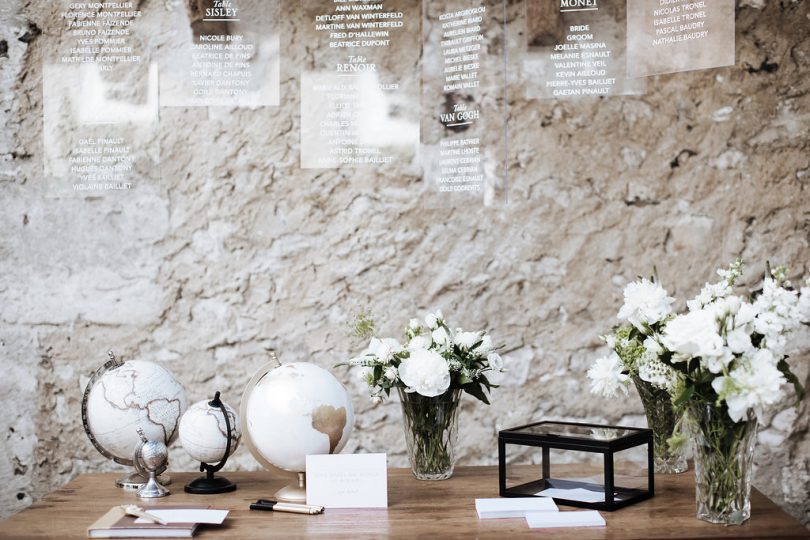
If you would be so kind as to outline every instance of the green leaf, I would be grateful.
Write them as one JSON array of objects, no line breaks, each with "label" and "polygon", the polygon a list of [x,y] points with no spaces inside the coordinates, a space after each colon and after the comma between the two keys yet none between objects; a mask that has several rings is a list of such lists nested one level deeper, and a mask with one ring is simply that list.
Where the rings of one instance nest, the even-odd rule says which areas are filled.
[{"label": "green leaf", "polygon": [[787,356],[777,363],[777,368],[794,387],[795,392],[797,396],[797,404],[804,400],[805,394],[806,393],[804,388],[795,374],[791,371],[790,366],[787,361]]},{"label": "green leaf", "polygon": [[677,407],[679,407],[683,405],[690,400],[695,390],[694,386],[687,385],[682,392],[676,399],[673,404]]},{"label": "green leaf", "polygon": [[477,383],[469,384],[462,387],[463,391],[478,399],[489,406],[490,403],[481,385]]}]

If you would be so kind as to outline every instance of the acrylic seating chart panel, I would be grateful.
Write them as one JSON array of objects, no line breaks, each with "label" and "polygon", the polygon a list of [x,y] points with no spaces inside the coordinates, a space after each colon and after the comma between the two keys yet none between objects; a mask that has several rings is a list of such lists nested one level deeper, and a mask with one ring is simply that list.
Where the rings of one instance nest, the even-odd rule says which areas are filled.
[{"label": "acrylic seating chart panel", "polygon": [[115,9],[101,9],[98,4],[60,0],[57,4],[61,37],[59,45],[45,52],[42,78],[44,175],[46,182],[45,194],[49,196],[96,196],[102,193],[122,193],[151,184],[159,185],[158,90],[158,69],[148,45],[149,39],[144,12],[129,3],[122,3]]},{"label": "acrylic seating chart panel", "polygon": [[508,186],[506,167],[506,119],[505,6],[504,0],[443,0],[424,3],[422,77],[422,155],[423,181],[428,193],[426,205],[438,207],[474,203],[498,206],[507,202]]},{"label": "acrylic seating chart panel", "polygon": [[360,1],[330,2],[302,0],[304,18],[299,28],[305,37],[307,63],[301,67],[300,93],[301,101],[301,168],[309,169],[345,167],[356,168],[402,166],[407,167],[415,163],[418,153],[419,129],[419,30],[420,4],[403,0],[384,0],[374,3]]}]

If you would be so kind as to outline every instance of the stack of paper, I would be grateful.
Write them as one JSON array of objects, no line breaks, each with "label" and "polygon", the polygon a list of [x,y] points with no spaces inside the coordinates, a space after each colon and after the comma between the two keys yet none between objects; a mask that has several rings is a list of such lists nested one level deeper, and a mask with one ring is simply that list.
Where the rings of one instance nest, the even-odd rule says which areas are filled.
[{"label": "stack of paper", "polygon": [[475,504],[479,519],[520,518],[525,518],[530,528],[585,527],[603,527],[607,524],[598,511],[573,511],[559,512],[557,507],[552,498],[527,497],[523,498],[476,499]]},{"label": "stack of paper", "polygon": [[483,499],[476,499],[475,504],[479,519],[522,518],[531,512],[557,512],[558,508],[552,499],[548,498],[540,498],[530,497],[528,498],[505,498]]},{"label": "stack of paper", "polygon": [[526,520],[530,528],[550,528],[573,527],[603,527],[607,524],[598,511],[592,510],[586,511],[548,512],[534,512],[526,514]]}]

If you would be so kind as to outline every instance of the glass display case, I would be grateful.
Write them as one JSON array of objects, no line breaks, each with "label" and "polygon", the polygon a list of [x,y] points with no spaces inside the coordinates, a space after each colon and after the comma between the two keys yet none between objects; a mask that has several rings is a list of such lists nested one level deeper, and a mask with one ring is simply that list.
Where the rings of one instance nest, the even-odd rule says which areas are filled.
[{"label": "glass display case", "polygon": [[551,497],[559,504],[600,510],[611,511],[651,498],[654,494],[654,487],[652,431],[648,429],[565,422],[544,421],[499,431],[499,477],[500,495],[504,497]]}]

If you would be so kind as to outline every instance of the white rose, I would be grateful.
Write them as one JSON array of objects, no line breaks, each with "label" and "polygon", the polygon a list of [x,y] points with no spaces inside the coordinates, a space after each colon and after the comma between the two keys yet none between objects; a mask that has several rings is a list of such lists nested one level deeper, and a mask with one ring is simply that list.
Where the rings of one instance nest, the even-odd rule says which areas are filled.
[{"label": "white rose", "polygon": [[375,337],[371,339],[370,343],[367,350],[368,354],[376,356],[382,363],[387,364],[393,360],[393,356],[403,351],[403,347],[396,339],[388,338],[379,339]]},{"label": "white rose", "polygon": [[439,348],[443,350],[447,350],[451,348],[453,343],[453,339],[444,327],[439,327],[432,331],[431,336],[433,341]]},{"label": "white rose", "polygon": [[470,350],[477,343],[481,340],[481,332],[465,332],[460,330],[455,334],[454,339],[455,344],[462,348],[466,350]]},{"label": "white rose", "polygon": [[431,335],[420,334],[415,336],[409,341],[408,346],[409,350],[417,348],[429,349],[433,342]]},{"label": "white rose", "polygon": [[441,322],[443,322],[443,315],[441,310],[437,310],[434,314],[429,314],[425,317],[425,321],[429,329],[433,330],[438,327]]},{"label": "white rose", "polygon": [[417,331],[421,329],[421,323],[418,319],[414,318],[413,318],[409,320],[408,329],[413,332]]},{"label": "white rose", "polygon": [[672,312],[671,306],[674,302],[674,298],[669,297],[666,290],[659,285],[643,278],[641,281],[629,283],[624,290],[624,304],[618,313],[618,317],[629,322],[639,330],[643,330],[645,326],[654,324],[660,321]]},{"label": "white rose", "polygon": [[663,351],[663,349],[659,343],[655,338],[651,337],[647,337],[643,343],[644,349],[655,355],[660,355]]},{"label": "white rose", "polygon": [[443,394],[449,387],[451,378],[447,363],[442,356],[435,352],[423,349],[412,349],[408,359],[403,360],[399,367],[399,377],[409,390],[415,391],[421,395],[428,397],[433,397]]},{"label": "white rose", "polygon": [[697,310],[676,317],[667,324],[661,340],[663,345],[677,355],[673,360],[685,361],[695,357],[723,356],[724,342],[717,330],[717,322],[713,313],[709,310]]},{"label": "white rose", "polygon": [[493,370],[497,371],[501,371],[503,368],[503,360],[501,356],[497,353],[492,353],[488,354],[487,359],[489,365]]},{"label": "white rose", "polygon": [[495,347],[492,338],[488,335],[483,335],[481,339],[481,344],[477,347],[476,352],[482,354],[487,354],[495,350]]}]

